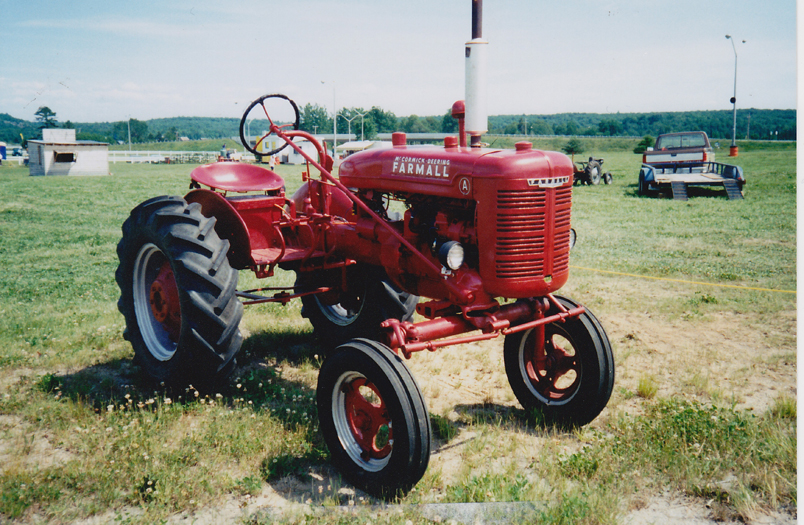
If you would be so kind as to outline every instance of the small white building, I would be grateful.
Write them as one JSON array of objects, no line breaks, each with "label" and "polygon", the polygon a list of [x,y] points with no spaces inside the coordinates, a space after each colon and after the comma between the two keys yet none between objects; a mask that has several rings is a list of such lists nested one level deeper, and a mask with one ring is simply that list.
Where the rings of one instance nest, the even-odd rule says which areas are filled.
[{"label": "small white building", "polygon": [[[275,155],[277,163],[295,165],[300,164],[304,164],[306,161],[303,156],[288,145]],[[256,148],[259,153],[263,154],[286,145],[284,141],[272,135],[261,141]],[[297,138],[294,142],[299,148],[314,159],[318,161],[318,155],[315,146],[309,140]],[[262,159],[262,163],[270,163],[269,156],[265,155]]]},{"label": "small white building", "polygon": [[379,149],[392,148],[392,142],[380,141],[364,140],[362,141],[354,141],[346,142],[335,147],[335,159],[334,163],[335,167],[339,167],[342,160],[355,153],[370,149]]},{"label": "small white building", "polygon": [[[279,155],[282,163],[292,164],[293,165],[304,164],[306,161],[302,155],[289,146],[288,146],[279,153]],[[319,161],[317,150],[312,142],[303,139],[294,141],[295,144],[303,151],[314,159]]]},{"label": "small white building", "polygon": [[109,175],[108,144],[94,141],[76,141],[74,129],[43,129],[43,140],[29,140],[28,144],[30,176],[61,175]]}]

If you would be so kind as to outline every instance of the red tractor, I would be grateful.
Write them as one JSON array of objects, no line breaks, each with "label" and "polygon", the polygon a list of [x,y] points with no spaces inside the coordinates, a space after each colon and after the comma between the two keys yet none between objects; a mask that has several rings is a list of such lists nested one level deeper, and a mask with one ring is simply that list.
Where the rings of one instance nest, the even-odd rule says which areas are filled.
[{"label": "red tractor", "polygon": [[[610,344],[602,325],[587,308],[555,294],[567,281],[574,234],[570,224],[574,166],[564,154],[533,150],[530,143],[518,143],[514,150],[482,148],[474,131],[467,146],[463,100],[452,106],[461,128],[457,137],[447,137],[441,147],[407,145],[404,133],[394,134],[392,147],[355,153],[342,161],[337,178],[331,173],[333,160],[315,137],[300,129],[297,104],[282,95],[266,95],[251,104],[241,119],[240,133],[244,146],[253,153],[271,135],[306,158],[320,176],[304,175],[304,184],[292,195],[286,195],[283,179],[271,170],[250,163],[224,162],[197,167],[191,174],[191,191],[184,196],[158,196],[137,206],[123,225],[116,278],[121,290],[119,304],[138,363],[148,378],[169,385],[213,386],[233,369],[242,338],[238,326],[245,303],[302,301],[304,313],[327,348],[316,388],[320,427],[334,463],[353,485],[383,498],[408,491],[422,478],[430,458],[431,428],[425,399],[403,360],[420,351],[504,337],[504,363],[510,386],[524,408],[540,410],[547,422],[573,427],[591,422],[606,406],[614,384],[614,363]],[[296,272],[293,288],[237,291],[238,270],[251,270],[259,278],[271,278],[276,268]],[[245,132],[255,112],[266,116],[268,131],[253,144]],[[268,111],[276,102],[291,108],[289,121],[281,125]],[[316,146],[315,159],[293,141],[303,138]],[[388,212],[388,203],[395,200],[405,205],[401,216]]]}]

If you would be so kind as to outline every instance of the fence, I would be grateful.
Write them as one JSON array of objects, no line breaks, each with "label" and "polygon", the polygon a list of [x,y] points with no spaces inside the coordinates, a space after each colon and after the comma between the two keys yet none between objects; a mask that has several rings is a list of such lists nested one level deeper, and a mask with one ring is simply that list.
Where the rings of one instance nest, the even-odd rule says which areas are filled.
[{"label": "fence", "polygon": [[[220,154],[218,151],[139,151],[109,150],[109,160],[113,163],[121,162],[134,163],[181,163],[204,164],[217,161]],[[239,160],[246,162],[255,162],[254,156],[250,154],[237,154],[240,156]]]}]

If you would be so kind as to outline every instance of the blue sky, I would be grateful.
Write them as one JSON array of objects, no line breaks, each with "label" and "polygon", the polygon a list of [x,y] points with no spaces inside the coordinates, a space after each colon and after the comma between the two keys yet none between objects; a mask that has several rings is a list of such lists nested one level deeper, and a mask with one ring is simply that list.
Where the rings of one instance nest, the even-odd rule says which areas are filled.
[{"label": "blue sky", "polygon": [[[470,38],[471,0],[342,0],[134,1],[0,0],[0,47],[4,51],[0,73],[0,112],[31,121],[38,106],[49,106],[61,121],[88,122],[184,116],[239,117],[250,101],[266,93],[282,92],[301,104],[316,103],[328,107],[381,107],[398,115],[442,115],[455,100],[464,98],[464,43]],[[796,107],[796,0],[680,0],[660,2],[650,0],[568,1],[484,0],[483,36],[489,41],[489,114],[548,114],[566,112],[636,112],[729,109],[734,83],[734,52],[726,34],[734,35],[738,55],[737,108],[789,109]]]}]

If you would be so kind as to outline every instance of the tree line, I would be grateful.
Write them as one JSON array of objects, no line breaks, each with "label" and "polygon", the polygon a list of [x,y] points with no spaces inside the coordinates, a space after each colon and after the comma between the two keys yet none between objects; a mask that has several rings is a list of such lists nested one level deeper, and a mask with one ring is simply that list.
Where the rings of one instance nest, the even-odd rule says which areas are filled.
[{"label": "tree line", "polygon": [[[729,110],[708,111],[598,114],[584,113],[569,113],[550,115],[510,115],[489,117],[491,133],[534,135],[600,136],[641,136],[683,131],[705,131],[710,138],[723,139],[731,138],[734,127],[733,112]],[[796,140],[796,110],[763,110],[754,108],[738,110],[736,125],[736,138],[741,139],[766,140]]]},{"label": "tree line", "polygon": [[[733,128],[733,111],[711,111],[611,114],[569,113],[550,115],[498,115],[489,117],[489,133],[498,135],[577,136],[645,136],[680,131],[705,131],[712,138],[731,138]],[[415,115],[400,118],[375,106],[368,110],[361,108],[344,108],[339,112],[338,131],[343,133],[348,120],[352,120],[351,131],[359,137],[362,132],[366,139],[374,137],[376,133],[388,133],[398,131],[409,133],[457,133],[457,121],[452,118],[449,110],[440,116],[419,117]],[[767,110],[747,109],[738,111],[737,126],[737,138],[760,140],[796,140],[796,110]],[[301,128],[312,133],[332,133],[332,119],[322,106],[307,104],[301,111]]]},{"label": "tree line", "polygon": [[[566,113],[550,115],[498,115],[489,117],[489,133],[501,135],[550,136],[656,136],[662,133],[696,130],[704,131],[713,139],[731,139],[733,126],[733,113],[728,110],[714,111],[598,114],[590,113]],[[136,143],[174,141],[184,137],[191,139],[234,137],[238,135],[239,118],[182,117],[141,120],[132,118],[126,121],[90,123],[59,122],[56,112],[47,107],[40,107],[35,114],[35,121],[25,121],[0,112],[0,141],[14,144],[41,137],[41,128],[75,128],[77,139],[114,143]],[[423,116],[413,115],[398,117],[394,113],[375,106],[371,108],[341,108],[338,112],[337,129],[340,134],[349,131],[358,138],[373,139],[379,134],[400,131],[408,133],[456,133],[457,125],[449,110],[439,116]],[[796,110],[784,110],[738,109],[737,138],[760,140],[796,140]],[[300,128],[311,133],[324,134],[333,133],[333,118],[324,106],[309,103],[300,108]]]}]

